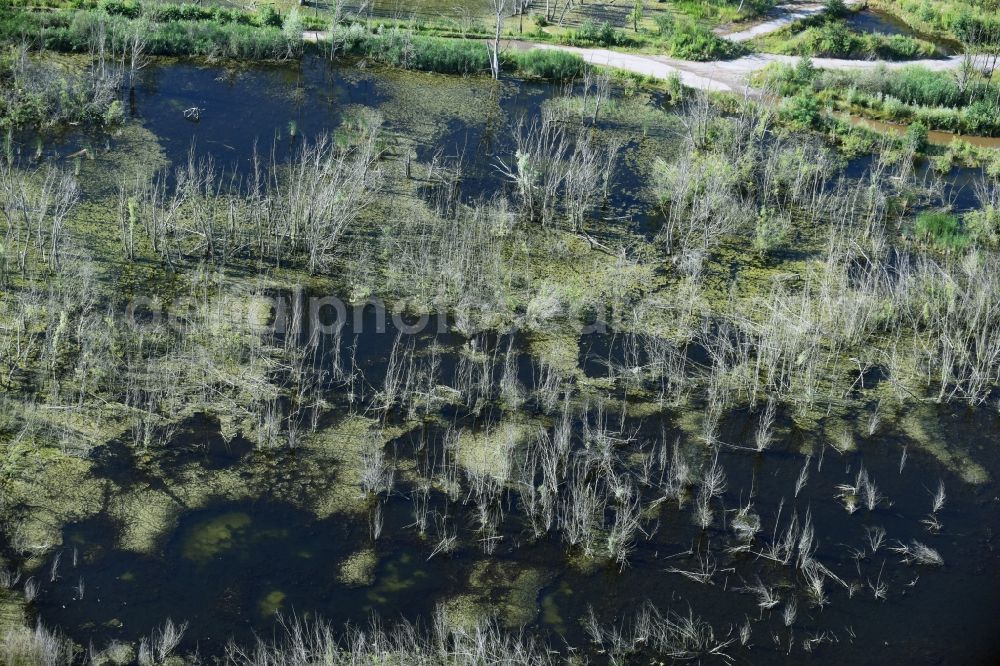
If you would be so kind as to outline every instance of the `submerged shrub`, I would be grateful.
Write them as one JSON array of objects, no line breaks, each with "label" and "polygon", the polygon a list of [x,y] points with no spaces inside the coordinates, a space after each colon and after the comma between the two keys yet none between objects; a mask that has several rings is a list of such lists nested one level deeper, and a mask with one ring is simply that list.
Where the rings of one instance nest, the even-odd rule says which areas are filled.
[{"label": "submerged shrub", "polygon": [[991,247],[1000,246],[1000,209],[990,205],[982,209],[971,211],[964,216],[964,227],[973,242],[977,245]]},{"label": "submerged shrub", "polygon": [[778,249],[785,241],[791,222],[787,216],[775,211],[765,208],[759,212],[755,225],[755,232],[753,242],[754,249],[759,255],[764,256]]}]

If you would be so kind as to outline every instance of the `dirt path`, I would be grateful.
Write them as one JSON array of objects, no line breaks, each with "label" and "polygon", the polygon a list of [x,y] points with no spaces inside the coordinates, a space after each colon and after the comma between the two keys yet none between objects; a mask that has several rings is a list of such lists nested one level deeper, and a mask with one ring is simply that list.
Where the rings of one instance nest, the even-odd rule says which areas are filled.
[{"label": "dirt path", "polygon": [[[821,3],[789,3],[775,7],[770,18],[751,26],[735,31],[731,31],[726,26],[715,31],[717,35],[730,41],[737,42],[745,42],[762,35],[769,34],[800,20],[823,13],[826,9],[825,4]],[[848,1],[849,5],[854,3]]]},{"label": "dirt path", "polygon": [[[793,64],[799,61],[799,57],[770,54],[754,54],[727,61],[697,62],[675,59],[663,56],[625,53],[606,49],[582,48],[551,44],[512,41],[508,43],[509,47],[523,49],[557,50],[575,54],[592,64],[616,68],[659,79],[666,79],[676,72],[686,86],[701,90],[725,92],[743,92],[750,89],[748,83],[750,76],[773,62]],[[963,56],[954,56],[946,59],[932,59],[891,62],[885,61],[871,61],[825,58],[812,58],[814,66],[821,69],[864,70],[884,66],[891,70],[915,64],[936,71],[956,69],[961,63]]]},{"label": "dirt path", "polygon": [[[760,36],[777,31],[797,21],[821,14],[826,11],[826,3],[808,1],[806,2],[791,2],[777,6],[769,13],[768,17],[748,27],[744,24],[739,26],[722,26],[714,31],[718,36],[733,42],[745,42]],[[845,0],[845,6],[850,7],[862,4],[866,0]]]}]

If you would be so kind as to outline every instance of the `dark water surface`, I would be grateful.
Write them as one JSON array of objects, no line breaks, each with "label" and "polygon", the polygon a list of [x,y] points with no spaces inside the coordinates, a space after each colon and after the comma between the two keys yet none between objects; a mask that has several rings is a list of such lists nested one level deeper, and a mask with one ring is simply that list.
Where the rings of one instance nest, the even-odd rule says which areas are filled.
[{"label": "dark water surface", "polygon": [[[709,620],[720,639],[751,617],[755,621],[750,649],[735,644],[727,651],[743,663],[801,663],[803,638],[823,636],[809,659],[818,663],[991,663],[998,643],[993,616],[1000,598],[1000,553],[997,549],[998,501],[994,483],[970,487],[888,423],[873,437],[859,440],[857,451],[841,454],[829,448],[811,458],[808,482],[796,498],[793,491],[805,458],[797,451],[815,438],[779,416],[781,438],[764,455],[724,446],[719,460],[729,479],[722,503],[731,512],[751,499],[764,524],[757,543],[769,541],[776,522],[782,531],[792,512],[811,517],[818,540],[817,558],[837,576],[862,586],[852,593],[827,581],[828,606],[812,608],[802,599],[792,633],[781,622],[780,607],[762,618],[753,596],[737,591],[757,579],[794,581],[794,568],[781,567],[750,553],[724,554],[737,540],[718,520],[705,532],[693,524],[690,502],[682,511],[672,501],[659,508],[648,539],[641,538],[626,567],[603,565],[586,572],[568,564],[565,547],[553,536],[534,541],[516,498],[509,496],[498,551],[486,557],[478,545],[473,507],[432,492],[431,505],[456,515],[460,545],[453,553],[432,556],[434,540],[421,538],[413,524],[408,485],[400,482],[385,506],[383,535],[373,544],[379,558],[372,584],[351,589],[337,580],[338,565],[351,553],[372,544],[365,519],[322,518],[262,494],[250,502],[219,501],[183,514],[161,551],[149,556],[116,550],[117,527],[104,516],[66,528],[61,580],[45,586],[34,607],[45,621],[59,626],[79,641],[138,640],[169,617],[190,622],[184,646],[217,655],[230,635],[243,642],[278,631],[277,612],[364,624],[372,615],[430,623],[435,605],[467,591],[466,582],[477,561],[505,562],[543,572],[544,584],[536,596],[537,616],[531,627],[557,644],[586,645],[589,640],[579,621],[591,606],[604,623],[634,614],[644,601]],[[200,451],[202,465],[239,465],[256,456],[269,457],[295,481],[299,451],[254,452],[237,442],[235,450],[222,446],[211,421],[195,421],[168,448],[177,463],[190,462],[189,451]],[[1000,419],[994,410],[941,409],[938,416],[944,438],[973,453],[995,479],[1000,473],[996,442]],[[623,430],[636,436],[622,456],[682,437],[675,415],[626,419]],[[835,497],[837,484],[850,483],[862,464],[888,499],[869,513],[864,507],[850,515]],[[581,338],[580,353],[593,377],[602,375],[600,358],[621,363],[619,336]],[[914,538],[939,550],[946,564],[940,569],[905,565],[888,547]],[[736,409],[724,419],[720,440],[737,447],[750,445],[758,416]],[[371,336],[359,361],[375,376],[384,368],[384,341],[396,338],[391,329]],[[711,584],[699,584],[667,569],[692,569],[705,552],[712,552],[720,567]],[[944,528],[936,535],[921,526],[939,479],[944,480],[949,498],[938,516]],[[881,551],[857,560],[850,549],[864,550],[865,526],[884,526],[889,536]],[[127,486],[129,458],[112,452],[100,470]],[[416,457],[416,435],[406,435],[390,447],[402,461]],[[438,426],[428,426],[418,437],[433,451],[444,435]],[[462,339],[451,336],[443,342],[446,368],[455,368],[454,354]],[[867,585],[882,579],[888,586],[888,600],[878,602]],[[477,342],[482,351],[509,346],[505,338]],[[451,417],[470,427],[479,420],[461,409]],[[86,581],[86,596],[78,601],[74,585],[79,577]],[[69,549],[78,551],[78,565],[70,567]],[[584,446],[581,432],[575,428],[574,448]],[[901,471],[900,456],[906,446],[907,460]],[[530,367],[518,373],[530,383]],[[788,653],[789,636],[799,643]]]}]

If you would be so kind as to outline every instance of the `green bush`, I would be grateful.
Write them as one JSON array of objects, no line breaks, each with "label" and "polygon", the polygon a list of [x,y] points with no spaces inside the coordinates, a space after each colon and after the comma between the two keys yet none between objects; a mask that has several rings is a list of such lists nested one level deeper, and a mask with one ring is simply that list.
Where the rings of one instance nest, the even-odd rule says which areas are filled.
[{"label": "green bush", "polygon": [[878,58],[892,60],[900,60],[935,56],[938,50],[933,44],[904,35],[885,35],[877,33],[856,34],[843,20],[805,21],[806,28],[789,28],[763,39],[763,48],[769,51],[789,55],[859,59]]},{"label": "green bush", "polygon": [[825,4],[825,12],[828,16],[835,17],[841,17],[846,15],[848,11],[846,3],[842,0],[827,0]]},{"label": "green bush", "polygon": [[928,128],[959,133],[1000,135],[1000,109],[993,100],[1000,99],[1000,86],[977,79],[961,88],[951,72],[936,72],[915,65],[893,70],[880,66],[867,71],[846,71],[820,70],[806,76],[803,64],[799,68],[775,63],[755,77],[757,84],[774,87],[782,96],[789,97],[799,94],[818,94],[827,99],[840,100],[857,109],[869,110],[865,115],[902,123],[918,121]]},{"label": "green bush", "polygon": [[815,127],[818,123],[821,117],[821,108],[820,103],[815,95],[807,94],[798,94],[791,98],[786,100],[783,107],[782,112],[785,118],[794,125],[803,129]]},{"label": "green bush", "polygon": [[102,4],[101,8],[107,13],[111,15],[119,15],[134,19],[139,17],[142,12],[142,7],[137,3],[128,3],[115,0],[108,0]]},{"label": "green bush", "polygon": [[[181,18],[159,21],[149,16],[182,16],[189,6],[200,12],[203,8],[196,5],[165,5],[155,7],[156,13],[144,14],[138,27],[147,36],[147,52],[152,55],[186,55],[249,59],[276,59],[298,54],[302,49],[302,41],[298,35],[283,35],[280,29],[273,27],[260,27],[238,22],[224,23],[214,20],[190,20]],[[136,22],[122,14],[106,14],[102,9],[37,13],[0,11],[0,39],[19,42],[24,35],[34,35],[34,45],[57,51],[74,52],[87,52],[97,31],[104,30],[114,50],[121,51],[124,47],[124,40]]]},{"label": "green bush", "polygon": [[919,121],[910,124],[906,133],[906,143],[914,152],[921,152],[928,146],[928,129],[926,125]]},{"label": "green bush", "polygon": [[718,37],[706,27],[699,25],[688,19],[677,21],[667,42],[667,48],[670,56],[682,59],[698,61],[705,61],[735,57],[743,52],[743,47]]},{"label": "green bush", "polygon": [[971,211],[965,215],[964,220],[965,228],[970,237],[977,245],[996,248],[1000,243],[1000,210],[992,206],[988,206],[979,210]]},{"label": "green bush", "polygon": [[568,42],[575,44],[606,46],[623,46],[629,44],[630,40],[623,31],[614,29],[608,21],[598,24],[588,18],[579,29],[568,33]]},{"label": "green bush", "polygon": [[654,21],[657,26],[659,34],[665,36],[672,34],[675,26],[675,19],[672,13],[668,11],[658,13],[654,17]]},{"label": "green bush", "polygon": [[283,22],[281,17],[272,6],[268,5],[260,12],[260,16],[261,26],[281,27]]},{"label": "green bush", "polygon": [[965,131],[971,133],[980,134],[991,133],[1000,127],[1000,109],[995,100],[991,101],[984,99],[980,99],[969,105],[965,111]]},{"label": "green bush", "polygon": [[801,57],[796,64],[794,72],[795,81],[800,84],[806,85],[812,82],[816,75],[816,70],[810,57]]}]

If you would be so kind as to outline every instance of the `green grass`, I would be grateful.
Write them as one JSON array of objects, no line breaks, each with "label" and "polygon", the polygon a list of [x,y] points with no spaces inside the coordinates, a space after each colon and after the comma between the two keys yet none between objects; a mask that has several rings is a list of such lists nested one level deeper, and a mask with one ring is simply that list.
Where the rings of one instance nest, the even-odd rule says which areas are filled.
[{"label": "green grass", "polygon": [[643,29],[635,32],[615,28],[608,23],[585,22],[580,28],[568,31],[557,38],[559,42],[582,47],[598,47],[652,50],[675,58],[697,61],[705,61],[734,58],[746,52],[745,47],[720,38],[704,26],[686,18],[675,20],[661,13],[658,17],[658,29],[654,32]]},{"label": "green grass", "polygon": [[506,54],[506,62],[510,63],[520,74],[529,77],[560,81],[569,80],[582,76],[587,66],[580,57],[569,53],[551,50],[532,50],[530,51],[514,51]]},{"label": "green grass", "polygon": [[2,10],[0,14],[0,40],[11,44],[26,40],[34,46],[57,51],[83,53],[89,50],[93,35],[101,28],[105,31],[113,47],[121,51],[123,38],[133,29],[140,29],[147,37],[147,51],[150,55],[201,56],[260,60],[284,58],[302,53],[302,40],[297,36],[287,35],[278,27],[241,22],[222,22],[217,18],[192,20],[184,19],[161,22],[144,15],[134,19],[122,14],[108,14],[102,10],[59,10],[52,12],[30,12]]},{"label": "green grass", "polygon": [[860,59],[876,58],[890,60],[901,60],[933,57],[940,55],[936,46],[930,42],[903,35],[886,35],[875,33],[859,33],[852,30],[842,19],[821,17],[817,19],[803,21],[756,40],[756,45],[765,52],[790,55]]},{"label": "green grass", "polygon": [[926,33],[930,33],[965,42],[978,43],[981,35],[1000,35],[1000,3],[996,0],[868,0],[872,6],[890,12],[915,29]]},{"label": "green grass", "polygon": [[[369,32],[360,25],[356,24],[347,28],[338,29],[337,36],[342,40],[344,52],[390,66],[421,71],[455,74],[481,74],[490,70],[487,46],[483,41],[451,39],[415,34],[395,28],[378,33]],[[554,80],[568,80],[582,75],[587,65],[579,56],[559,51],[533,50],[509,52],[503,56],[502,70],[516,72],[527,77]]]},{"label": "green grass", "polygon": [[798,66],[772,65],[755,77],[756,84],[770,86],[783,96],[813,95],[843,110],[873,118],[906,124],[920,122],[930,129],[977,135],[1000,135],[1000,86],[975,75],[962,86],[953,72],[937,72],[915,65],[893,70],[879,68],[863,71],[814,70],[804,61]]},{"label": "green grass", "polygon": [[354,25],[347,28],[337,28],[337,38],[342,40],[344,52],[390,66],[423,71],[458,74],[479,73],[490,70],[486,45],[481,42],[449,39],[419,35],[395,28],[378,33],[369,32],[359,25]]},{"label": "green grass", "polygon": [[709,30],[691,21],[682,20],[675,23],[671,30],[664,35],[668,55],[676,58],[699,61],[704,61],[733,58],[746,53],[746,47],[718,37]]},{"label": "green grass", "polygon": [[[122,38],[132,30],[140,29],[147,38],[147,51],[150,55],[201,56],[254,60],[280,59],[299,55],[304,47],[297,28],[286,30],[289,19],[268,11],[255,15],[193,5],[125,5],[121,3],[108,3],[96,9],[62,10],[42,13],[0,9],[0,40],[15,44],[28,35],[34,46],[56,51],[84,53],[89,50],[94,35],[103,27],[115,49],[120,51]],[[334,29],[343,53],[394,67],[451,74],[481,74],[489,71],[488,51],[483,41],[427,36],[394,26],[373,32],[362,23]],[[571,79],[583,73],[586,64],[577,56],[560,52],[531,51],[509,53],[505,58],[505,69],[519,72],[528,77],[556,80]],[[0,99],[0,115],[13,119],[8,123],[23,124],[19,116],[41,117],[39,109],[51,108],[52,104],[24,96],[15,104],[8,95]]]},{"label": "green grass", "polygon": [[676,12],[691,18],[697,21],[714,25],[750,19],[765,14],[778,3],[774,0],[747,0],[743,2],[736,0],[671,0],[670,5]]},{"label": "green grass", "polygon": [[938,211],[925,211],[918,214],[914,224],[914,230],[918,239],[927,244],[942,251],[960,251],[969,245],[970,239],[963,227],[959,217],[950,213]]}]

